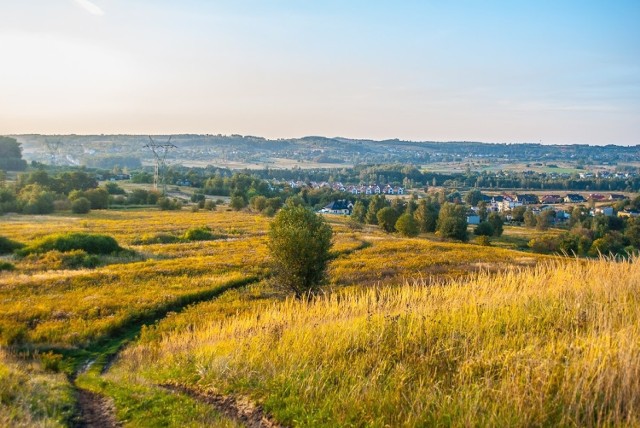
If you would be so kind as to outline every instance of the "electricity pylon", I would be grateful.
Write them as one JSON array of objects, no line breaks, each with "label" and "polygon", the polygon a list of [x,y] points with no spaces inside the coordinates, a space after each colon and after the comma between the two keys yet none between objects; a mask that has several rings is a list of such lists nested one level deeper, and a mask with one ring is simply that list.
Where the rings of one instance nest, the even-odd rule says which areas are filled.
[{"label": "electricity pylon", "polygon": [[168,152],[173,149],[178,147],[172,144],[171,143],[171,135],[166,143],[156,143],[150,135],[149,137],[150,142],[143,147],[150,149],[154,155],[155,159],[154,182],[154,189],[158,190],[159,183],[162,187],[162,194],[166,196],[166,182],[165,178],[166,170],[166,159]]}]

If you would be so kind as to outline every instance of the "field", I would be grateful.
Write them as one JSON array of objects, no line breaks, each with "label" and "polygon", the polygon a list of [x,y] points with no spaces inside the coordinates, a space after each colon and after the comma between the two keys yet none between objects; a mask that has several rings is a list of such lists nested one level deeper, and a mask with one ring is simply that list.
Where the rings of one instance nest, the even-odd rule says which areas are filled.
[{"label": "field", "polygon": [[[0,223],[0,235],[27,244],[58,232],[100,233],[114,237],[125,250],[118,254],[98,257],[99,263],[91,267],[70,266],[66,255],[53,252],[20,258],[4,257],[16,270],[0,272],[0,426],[69,426],[78,423],[92,406],[124,426],[244,426],[251,418],[290,426],[569,425],[636,425],[640,393],[639,270],[637,262],[585,261],[547,257],[514,250],[526,239],[509,230],[494,246],[442,242],[427,236],[409,239],[383,233],[376,227],[355,228],[341,216],[327,216],[335,234],[328,282],[319,297],[303,301],[290,298],[270,280],[266,235],[270,218],[246,212],[231,212],[222,207],[213,212],[135,210],[93,211],[89,215],[5,216]],[[207,240],[193,240],[187,231],[207,227]]]}]

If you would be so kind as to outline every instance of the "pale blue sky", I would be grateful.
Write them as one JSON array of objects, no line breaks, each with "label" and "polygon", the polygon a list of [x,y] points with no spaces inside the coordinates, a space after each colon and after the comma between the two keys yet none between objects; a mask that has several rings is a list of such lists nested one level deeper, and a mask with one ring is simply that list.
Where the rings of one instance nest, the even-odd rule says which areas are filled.
[{"label": "pale blue sky", "polygon": [[38,0],[0,0],[0,133],[235,133],[277,137],[312,135],[425,140],[615,144],[640,144],[640,1],[298,1]]}]

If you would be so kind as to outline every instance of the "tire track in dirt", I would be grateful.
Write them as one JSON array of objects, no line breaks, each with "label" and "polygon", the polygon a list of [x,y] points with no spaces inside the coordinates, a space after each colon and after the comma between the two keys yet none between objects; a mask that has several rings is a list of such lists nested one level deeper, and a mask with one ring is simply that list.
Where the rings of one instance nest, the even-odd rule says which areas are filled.
[{"label": "tire track in dirt", "polygon": [[[77,397],[75,418],[69,424],[74,428],[115,428],[121,426],[115,415],[115,406],[110,398],[78,386],[76,379],[78,375],[89,371],[94,364],[99,364],[99,374],[104,375],[115,361],[123,348],[133,340],[125,334],[121,339],[114,339],[120,341],[115,352],[107,352],[86,361],[82,365],[70,378]],[[216,298],[227,290],[246,286],[259,281],[259,277],[248,277],[223,289],[215,290],[204,298],[190,300],[178,307],[168,308],[155,318],[146,320],[135,327],[137,333],[143,325],[152,324],[161,320],[170,312],[178,312],[190,305]]]},{"label": "tire track in dirt", "polygon": [[174,383],[164,383],[159,386],[167,390],[187,395],[197,400],[211,405],[222,414],[249,428],[284,428],[284,426],[275,422],[272,417],[265,412],[262,407],[255,404],[245,398],[219,394],[211,392],[204,392],[182,385]]},{"label": "tire track in dirt", "polygon": [[73,422],[72,426],[75,428],[116,428],[121,426],[118,422],[115,416],[115,408],[112,401],[103,396],[81,388],[77,388],[77,418]]}]

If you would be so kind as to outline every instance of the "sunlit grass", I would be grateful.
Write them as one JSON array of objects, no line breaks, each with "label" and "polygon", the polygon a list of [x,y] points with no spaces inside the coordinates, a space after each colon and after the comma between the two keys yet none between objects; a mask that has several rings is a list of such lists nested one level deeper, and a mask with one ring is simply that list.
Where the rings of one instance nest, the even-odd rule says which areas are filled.
[{"label": "sunlit grass", "polygon": [[620,263],[598,260],[585,263],[551,263],[524,271],[511,271],[496,277],[486,274],[430,287],[418,281],[395,287],[374,287],[320,297],[309,302],[289,300],[254,309],[226,319],[216,313],[205,323],[206,312],[195,307],[184,316],[202,315],[198,323],[187,329],[158,329],[162,332],[126,351],[117,370],[139,373],[156,382],[175,381],[201,388],[246,394],[263,403],[282,423],[304,426],[416,426],[435,425],[544,426],[636,425],[640,423],[640,264],[636,261]]}]

